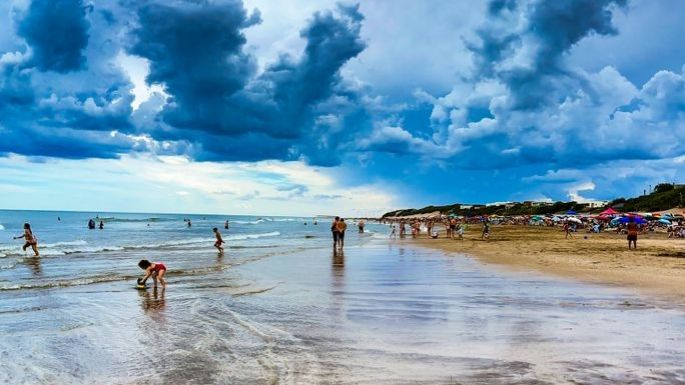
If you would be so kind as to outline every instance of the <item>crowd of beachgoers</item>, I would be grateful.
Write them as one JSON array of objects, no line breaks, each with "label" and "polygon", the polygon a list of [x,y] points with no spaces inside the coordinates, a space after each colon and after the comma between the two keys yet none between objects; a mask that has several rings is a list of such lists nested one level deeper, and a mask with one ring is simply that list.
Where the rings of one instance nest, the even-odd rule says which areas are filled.
[{"label": "crowd of beachgoers", "polygon": [[423,216],[383,218],[382,221],[391,225],[390,237],[404,237],[410,235],[414,238],[424,234],[434,238],[446,237],[451,238],[463,238],[464,231],[470,226],[482,226],[482,238],[488,239],[490,231],[490,225],[510,225],[556,227],[567,233],[582,232],[591,233],[612,232],[624,234],[634,230],[640,233],[656,232],[667,233],[669,238],[685,238],[685,216],[676,209],[659,212],[623,212],[609,208],[597,214],[591,214],[579,213],[571,210],[564,213],[541,215],[519,215],[513,216],[491,215],[475,216],[447,215],[436,213]]}]

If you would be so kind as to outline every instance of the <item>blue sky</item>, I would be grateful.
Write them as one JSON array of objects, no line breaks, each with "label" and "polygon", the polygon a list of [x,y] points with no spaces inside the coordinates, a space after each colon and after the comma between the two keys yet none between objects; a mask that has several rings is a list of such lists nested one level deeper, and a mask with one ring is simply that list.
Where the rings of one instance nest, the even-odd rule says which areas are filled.
[{"label": "blue sky", "polygon": [[684,3],[664,0],[578,0],[559,2],[530,0],[452,1],[367,0],[362,2],[235,0],[197,1],[139,1],[16,0],[0,2],[0,194],[5,208],[227,213],[370,215],[396,208],[460,202],[490,202],[520,200],[597,200],[636,195],[659,182],[683,182],[685,171],[685,84]]}]

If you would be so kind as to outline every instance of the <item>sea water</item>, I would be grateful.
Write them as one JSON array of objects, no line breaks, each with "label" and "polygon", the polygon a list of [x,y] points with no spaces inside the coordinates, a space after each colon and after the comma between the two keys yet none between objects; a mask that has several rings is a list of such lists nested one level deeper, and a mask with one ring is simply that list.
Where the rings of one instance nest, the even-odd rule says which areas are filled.
[{"label": "sea water", "polygon": [[[162,262],[173,267],[169,274],[202,274],[209,269],[223,268],[250,258],[259,258],[276,253],[331,245],[330,218],[213,215],[106,213],[0,210],[0,291],[46,287],[60,287],[108,281],[129,280],[140,273],[136,263],[141,259]],[[12,240],[13,236],[23,235],[23,223],[30,223],[34,234],[38,239],[40,258],[35,258],[30,246],[26,251],[22,251],[23,239]],[[216,239],[212,231],[214,227],[219,229],[225,242],[225,247],[230,257],[218,263],[197,257],[209,255],[217,251],[213,245]],[[365,237],[349,237],[350,246],[371,237],[375,231],[386,231],[386,227],[370,224],[366,229]],[[90,218],[96,222],[96,229],[87,229]],[[356,231],[353,221],[349,221],[349,233]],[[224,229],[225,220],[229,220],[229,230]],[[101,221],[104,229],[98,229]]]},{"label": "sea water", "polygon": [[[410,240],[388,240],[386,225],[369,224],[370,234],[357,234],[350,225],[344,253],[332,251],[328,219],[314,226],[311,218],[230,216],[230,230],[223,230],[224,216],[29,212],[3,211],[0,215],[4,239],[0,280],[0,384],[82,384],[103,383],[148,384],[559,384],[685,383],[685,313],[680,305],[640,296],[624,290],[492,269],[465,255],[450,255],[413,246]],[[135,290],[134,278],[143,272],[135,265],[140,258],[164,262],[168,268],[168,288]],[[10,236],[20,234],[23,222],[31,222],[45,256],[37,258],[25,255]],[[224,256],[214,250],[211,227],[219,227],[228,243]],[[104,230],[87,230],[86,221],[95,215],[106,218]],[[189,229],[183,220],[190,218],[193,225]]]}]

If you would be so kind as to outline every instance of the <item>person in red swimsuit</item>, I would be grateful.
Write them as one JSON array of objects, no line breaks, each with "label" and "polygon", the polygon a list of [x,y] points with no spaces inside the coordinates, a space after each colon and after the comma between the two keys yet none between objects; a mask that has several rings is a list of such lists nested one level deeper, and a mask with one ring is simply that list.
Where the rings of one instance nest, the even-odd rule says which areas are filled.
[{"label": "person in red swimsuit", "polygon": [[157,280],[159,280],[164,288],[166,285],[164,278],[166,268],[164,264],[158,262],[152,263],[147,260],[140,260],[138,265],[141,269],[145,270],[145,274],[143,278],[138,282],[144,285],[146,280],[152,276],[155,286],[157,285]]}]

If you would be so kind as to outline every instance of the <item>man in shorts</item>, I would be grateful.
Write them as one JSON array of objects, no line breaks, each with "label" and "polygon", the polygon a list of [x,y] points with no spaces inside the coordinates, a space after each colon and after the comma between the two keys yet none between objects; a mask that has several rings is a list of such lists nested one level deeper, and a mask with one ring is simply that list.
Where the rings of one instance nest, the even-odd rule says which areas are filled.
[{"label": "man in shorts", "polygon": [[635,249],[637,248],[636,244],[638,235],[638,225],[632,217],[630,217],[629,221],[627,224],[627,238],[628,242],[629,250],[631,249],[631,242],[632,244],[632,248]]}]

